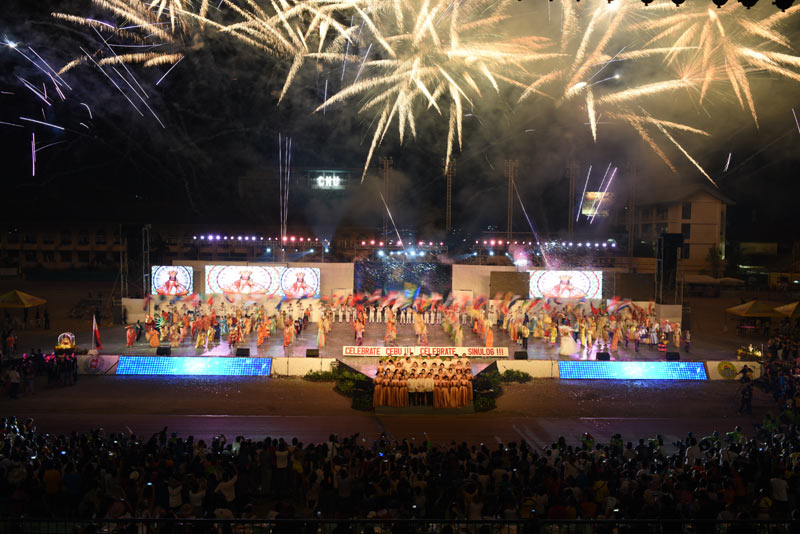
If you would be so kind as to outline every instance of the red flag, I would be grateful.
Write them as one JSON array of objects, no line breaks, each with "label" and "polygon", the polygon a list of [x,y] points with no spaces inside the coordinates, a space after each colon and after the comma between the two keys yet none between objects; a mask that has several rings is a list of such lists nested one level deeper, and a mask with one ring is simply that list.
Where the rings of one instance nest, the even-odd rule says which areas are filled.
[{"label": "red flag", "polygon": [[96,319],[96,316],[93,315],[93,337],[96,350],[102,350],[102,346],[100,338],[100,335]]}]

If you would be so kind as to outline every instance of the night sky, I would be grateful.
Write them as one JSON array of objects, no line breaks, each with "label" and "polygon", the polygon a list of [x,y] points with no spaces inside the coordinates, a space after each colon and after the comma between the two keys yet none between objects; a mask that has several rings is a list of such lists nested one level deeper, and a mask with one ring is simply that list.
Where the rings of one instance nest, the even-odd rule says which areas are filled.
[{"label": "night sky", "polygon": [[[148,103],[165,128],[140,103],[141,116],[97,68],[81,65],[63,76],[71,88],[63,102],[54,94],[53,83],[18,53],[5,45],[0,52],[0,121],[24,125],[20,128],[0,124],[0,140],[3,145],[4,220],[79,218],[132,223],[148,222],[241,223],[261,227],[278,226],[278,135],[293,138],[293,167],[361,169],[370,144],[372,115],[357,113],[358,101],[335,104],[322,113],[311,113],[324,100],[326,80],[329,95],[342,85],[342,64],[306,67],[280,106],[277,100],[288,65],[211,32],[184,38],[184,60],[156,87],[170,65],[151,68],[128,67],[150,96]],[[457,154],[457,172],[454,189],[454,225],[468,233],[494,226],[505,229],[506,182],[503,177],[503,159],[520,159],[519,189],[528,212],[544,234],[562,231],[567,223],[566,163],[572,159],[579,165],[577,189],[582,187],[589,165],[602,170],[608,163],[636,170],[616,182],[621,191],[634,179],[647,189],[706,180],[689,163],[674,156],[679,171],[675,175],[628,129],[601,122],[598,141],[593,143],[583,109],[566,110],[536,99],[517,103],[519,89],[504,87],[499,94],[476,103],[464,120],[464,150]],[[729,210],[729,240],[793,240],[800,159],[800,134],[791,110],[800,108],[800,84],[757,72],[750,76],[760,120],[758,128],[730,95],[711,98],[700,108],[677,94],[657,105],[663,117],[678,121],[691,117],[693,124],[714,131],[710,138],[686,138],[687,146],[736,205]],[[417,137],[401,144],[393,127],[377,153],[366,182],[336,198],[309,191],[300,183],[292,184],[289,226],[308,226],[328,234],[339,225],[378,226],[383,213],[377,178],[378,157],[393,157],[391,208],[399,226],[434,235],[444,227],[444,179],[441,172],[448,121],[431,116],[417,124]],[[57,69],[81,54],[81,47],[93,53],[103,46],[96,32],[50,17],[53,10],[118,22],[86,0],[5,0],[0,35],[30,55],[29,46]],[[542,2],[519,2],[517,24],[533,23]],[[265,177],[264,188],[241,196],[237,180],[243,176]],[[647,76],[630,63],[620,63],[613,70],[623,76]],[[52,105],[47,106],[23,84],[22,78],[41,91],[44,82]],[[32,177],[31,134],[37,135],[36,175]],[[516,205],[515,230],[529,226]],[[32,118],[64,127],[63,131],[19,119]],[[600,222],[586,231],[608,232]],[[755,9],[776,10],[766,0]],[[797,24],[790,42],[800,44]]]}]

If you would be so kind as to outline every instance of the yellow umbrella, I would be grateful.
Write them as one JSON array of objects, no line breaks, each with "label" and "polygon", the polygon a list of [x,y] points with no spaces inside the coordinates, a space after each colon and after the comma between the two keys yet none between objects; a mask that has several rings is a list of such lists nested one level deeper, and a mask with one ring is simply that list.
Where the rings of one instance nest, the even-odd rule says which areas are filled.
[{"label": "yellow umbrella", "polygon": [[789,318],[793,318],[800,317],[800,302],[796,301],[789,304],[784,305],[774,308],[775,311],[781,315]]},{"label": "yellow umbrella", "polygon": [[762,318],[771,317],[776,317],[778,314],[772,307],[762,302],[755,300],[726,309],[726,313],[740,317]]},{"label": "yellow umbrella", "polygon": [[22,308],[28,308],[42,305],[46,303],[46,300],[17,290],[12,290],[0,296],[0,308],[4,308],[8,309],[13,308],[17,309]]}]

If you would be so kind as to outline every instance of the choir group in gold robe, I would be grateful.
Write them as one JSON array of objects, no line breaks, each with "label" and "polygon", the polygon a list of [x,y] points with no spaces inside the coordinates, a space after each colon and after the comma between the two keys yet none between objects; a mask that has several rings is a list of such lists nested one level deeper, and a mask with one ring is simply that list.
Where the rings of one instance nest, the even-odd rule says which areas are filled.
[{"label": "choir group in gold robe", "polygon": [[425,405],[437,408],[459,408],[468,406],[473,399],[472,374],[468,359],[417,358],[407,357],[406,358],[388,359],[379,363],[374,383],[373,402],[374,406],[404,407],[411,405]]}]

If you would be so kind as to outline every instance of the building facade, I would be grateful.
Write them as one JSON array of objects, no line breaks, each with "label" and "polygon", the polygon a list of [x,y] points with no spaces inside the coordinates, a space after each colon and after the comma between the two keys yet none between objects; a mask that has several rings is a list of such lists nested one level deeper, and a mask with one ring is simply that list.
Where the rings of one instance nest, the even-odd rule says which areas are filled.
[{"label": "building facade", "polygon": [[[654,257],[658,236],[663,233],[674,233],[683,235],[683,244],[679,256],[679,270],[688,273],[710,272],[715,269],[713,256],[720,261],[725,260],[726,226],[727,207],[734,202],[712,187],[696,186],[678,186],[666,191],[653,191],[643,199],[631,200],[621,209],[616,211],[616,222],[619,227],[627,227],[630,242],[629,255],[638,258]],[[641,261],[642,267],[646,270],[652,262]]]}]

